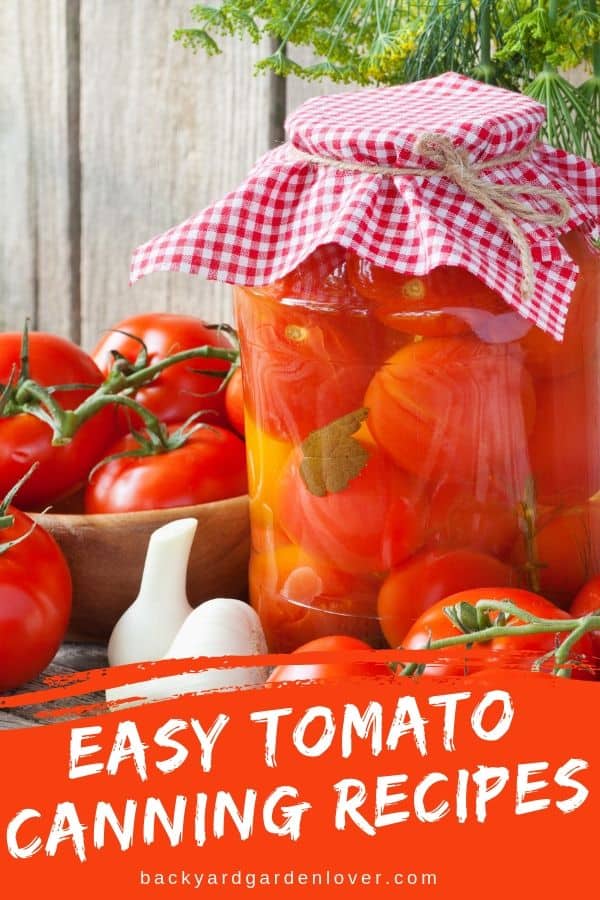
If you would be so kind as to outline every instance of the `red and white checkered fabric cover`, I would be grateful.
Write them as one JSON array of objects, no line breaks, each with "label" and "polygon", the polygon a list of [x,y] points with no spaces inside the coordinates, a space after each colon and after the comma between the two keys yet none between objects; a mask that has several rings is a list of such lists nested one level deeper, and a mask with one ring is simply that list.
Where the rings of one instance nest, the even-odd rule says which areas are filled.
[{"label": "red and white checkered fabric cover", "polygon": [[[527,97],[451,73],[405,86],[371,89],[310,99],[288,118],[286,125],[289,142],[262,156],[242,185],[218,202],[139,247],[132,258],[131,282],[153,271],[176,270],[234,284],[257,286],[271,283],[290,272],[320,246],[334,243],[397,272],[421,275],[440,265],[462,266],[495,290],[526,318],[560,339],[578,270],[560,244],[556,227],[518,220],[532,248],[536,286],[531,300],[523,301],[521,294],[521,264],[519,253],[501,224],[445,176],[393,175],[346,171],[297,158],[290,146],[311,154],[375,165],[427,167],[433,165],[415,153],[415,142],[421,132],[445,133],[477,163],[516,153],[533,142],[546,114],[543,106]],[[592,233],[600,221],[600,169],[592,163],[538,142],[527,160],[482,171],[483,178],[497,184],[530,184],[559,190],[571,205],[571,218],[561,231],[579,227]],[[547,213],[547,202],[524,194],[522,199]]]}]

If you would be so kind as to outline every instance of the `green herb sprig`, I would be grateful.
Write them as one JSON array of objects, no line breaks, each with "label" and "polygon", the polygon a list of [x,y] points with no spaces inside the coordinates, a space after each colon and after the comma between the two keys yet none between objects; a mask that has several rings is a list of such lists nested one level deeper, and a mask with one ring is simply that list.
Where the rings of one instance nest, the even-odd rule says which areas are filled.
[{"label": "green herb sprig", "polygon": [[[188,48],[219,54],[219,36],[239,36],[257,43],[265,35],[275,41],[275,50],[257,64],[258,71],[271,71],[282,76],[294,74],[306,79],[322,79],[362,85],[403,83],[453,70],[505,88],[524,91],[547,105],[548,119],[544,135],[552,144],[600,162],[600,15],[596,0],[464,0],[270,0],[223,0],[219,6],[195,5],[190,12],[196,26],[178,30],[174,36]],[[569,83],[561,73],[583,65],[590,70],[590,78],[578,88]],[[294,47],[309,46],[317,61],[304,65],[294,59]]]}]

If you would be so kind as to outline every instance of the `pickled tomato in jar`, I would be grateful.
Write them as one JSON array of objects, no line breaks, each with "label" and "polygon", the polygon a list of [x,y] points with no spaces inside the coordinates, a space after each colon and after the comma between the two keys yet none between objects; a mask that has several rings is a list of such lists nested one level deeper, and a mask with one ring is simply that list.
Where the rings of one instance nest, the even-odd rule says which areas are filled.
[{"label": "pickled tomato in jar", "polygon": [[267,288],[236,289],[236,314],[241,343],[249,430],[247,435],[253,545],[250,579],[251,600],[261,615],[272,651],[286,651],[326,633],[352,634],[378,646],[398,646],[418,615],[445,596],[470,587],[517,586],[540,592],[565,608],[588,578],[600,572],[600,507],[594,497],[600,489],[600,376],[595,335],[598,329],[597,257],[584,236],[574,231],[561,240],[580,268],[562,344],[529,323],[475,277],[459,267],[439,267],[425,276],[399,275],[336,247],[321,249],[287,277]]}]

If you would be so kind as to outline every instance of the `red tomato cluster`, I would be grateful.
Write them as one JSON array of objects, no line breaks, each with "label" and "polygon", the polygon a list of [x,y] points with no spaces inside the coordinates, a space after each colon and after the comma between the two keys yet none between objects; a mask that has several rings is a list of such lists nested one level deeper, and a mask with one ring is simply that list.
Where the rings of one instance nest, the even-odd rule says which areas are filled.
[{"label": "red tomato cluster", "polygon": [[[152,313],[129,317],[108,330],[92,352],[93,359],[105,378],[113,366],[115,352],[133,362],[145,345],[148,365],[180,352],[207,345],[226,349],[231,346],[225,334],[209,327],[201,320],[190,316],[162,313]],[[184,421],[200,409],[213,410],[212,422],[226,424],[224,392],[218,390],[219,380],[206,372],[226,374],[230,364],[221,360],[209,358],[182,362],[165,369],[159,376],[136,392],[136,400],[156,414],[161,421],[169,424]]]},{"label": "red tomato cluster", "polygon": [[[137,439],[129,433],[111,447],[108,456],[115,457],[91,474],[85,494],[85,511],[91,513],[127,512],[194,505],[244,494],[247,489],[245,450],[243,442],[243,401],[239,369],[229,374],[230,363],[219,359],[202,358],[181,362],[167,368],[148,384],[136,391],[135,399],[158,418],[171,436],[186,432],[186,421],[203,411],[201,426],[190,425],[186,441],[164,453],[137,455]],[[144,346],[149,365],[180,352],[203,346],[232,349],[226,333],[193,317],[180,315],[154,313],[135,316],[118,323],[100,342],[93,352],[93,357],[107,376],[116,353],[133,362]],[[221,379],[210,373],[228,377],[223,390]]]},{"label": "red tomato cluster", "polygon": [[328,269],[325,253],[313,255],[291,275],[269,288],[237,290],[236,305],[247,391],[246,412],[254,550],[250,574],[251,597],[265,625],[272,650],[289,650],[329,632],[363,639],[374,645],[400,645],[421,615],[447,597],[467,589],[501,589],[506,598],[524,589],[561,615],[554,602],[565,608],[585,582],[600,571],[600,506],[594,496],[600,489],[600,430],[595,413],[600,401],[600,381],[594,377],[598,262],[580,233],[564,236],[564,246],[581,268],[563,343],[557,343],[506,306],[503,300],[470,274],[458,268],[440,268],[423,277],[399,275],[341,250]]},{"label": "red tomato cluster", "polygon": [[[245,452],[243,442],[243,402],[239,370],[220,389],[221,379],[206,372],[227,376],[230,365],[226,360],[203,358],[178,363],[164,370],[134,393],[134,399],[157,417],[171,432],[175,432],[192,416],[206,410],[202,429],[193,433],[188,442],[170,453],[128,457],[101,467],[102,477],[101,502],[92,490],[89,494],[94,511],[112,512],[107,472],[116,485],[125,469],[129,472],[130,504],[122,481],[115,489],[115,511],[189,505],[245,493]],[[0,417],[0,498],[36,463],[37,468],[19,490],[19,505],[26,509],[39,509],[58,502],[85,486],[94,467],[107,456],[135,449],[131,438],[122,436],[133,427],[140,431],[143,425],[138,416],[106,405],[84,422],[69,441],[58,446],[48,423],[24,410],[4,409]],[[101,385],[117,355],[133,364],[143,350],[148,366],[176,353],[203,346],[232,349],[226,334],[192,317],[169,314],[149,314],[126,319],[110,330],[90,356],[76,345],[56,335],[37,332],[28,334],[28,377],[47,389],[65,411],[74,410]],[[16,384],[21,374],[22,335],[17,333],[0,334],[0,385]],[[170,477],[165,478],[159,491],[156,486],[159,477],[176,472],[182,480],[187,473],[187,491],[176,485],[169,497]],[[150,470],[155,472],[146,489],[140,486],[142,468],[146,479]],[[141,474],[132,478],[131,471],[139,467]]]},{"label": "red tomato cluster", "polygon": [[[81,492],[87,513],[104,513],[186,506],[243,495],[247,488],[241,377],[239,369],[230,371],[230,359],[201,358],[182,361],[155,374],[149,383],[125,392],[147,410],[157,424],[157,435],[144,434],[144,421],[135,410],[101,403],[65,438],[59,428],[71,426],[82,403],[93,399],[115,362],[122,373],[141,361],[149,367],[171,355],[203,347],[234,351],[226,332],[188,316],[152,314],[133,317],[121,322],[102,339],[92,355],[59,336],[37,332],[0,334],[0,500],[21,480],[16,500],[21,509],[37,510]],[[67,628],[71,604],[71,581],[67,563],[54,540],[22,512],[3,505],[0,526],[0,691],[15,687],[37,675],[53,657]],[[31,411],[38,395],[41,402],[37,416]]]},{"label": "red tomato cluster", "polygon": [[[52,445],[52,431],[46,423],[27,413],[0,416],[0,499],[30,470],[34,462],[39,465],[19,491],[19,504],[26,509],[37,509],[59,500],[84,483],[91,469],[102,457],[118,435],[118,426],[113,409],[105,409],[82,426],[70,443],[60,447]],[[34,332],[29,334],[29,369],[31,377],[44,387],[54,387],[56,400],[67,410],[72,410],[102,383],[103,376],[91,357],[76,345],[56,335]],[[21,353],[22,335],[18,333],[0,333],[0,384],[7,385],[21,374]],[[89,385],[89,388],[62,390],[62,385]]]}]

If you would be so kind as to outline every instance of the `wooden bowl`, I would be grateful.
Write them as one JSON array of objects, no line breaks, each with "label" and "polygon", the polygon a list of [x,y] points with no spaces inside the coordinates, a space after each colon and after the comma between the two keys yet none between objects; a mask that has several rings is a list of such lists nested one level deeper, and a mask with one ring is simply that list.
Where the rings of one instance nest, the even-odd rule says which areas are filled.
[{"label": "wooden bowl", "polygon": [[73,608],[70,629],[74,633],[95,638],[107,638],[119,617],[137,596],[149,537],[154,530],[175,519],[193,517],[198,520],[198,528],[193,543],[188,570],[188,597],[193,607],[207,599],[220,596],[242,598],[246,596],[250,539],[247,495],[235,498],[194,506],[163,510],[116,514],[90,515],[74,512],[31,514],[58,542],[70,566],[73,582]]}]

